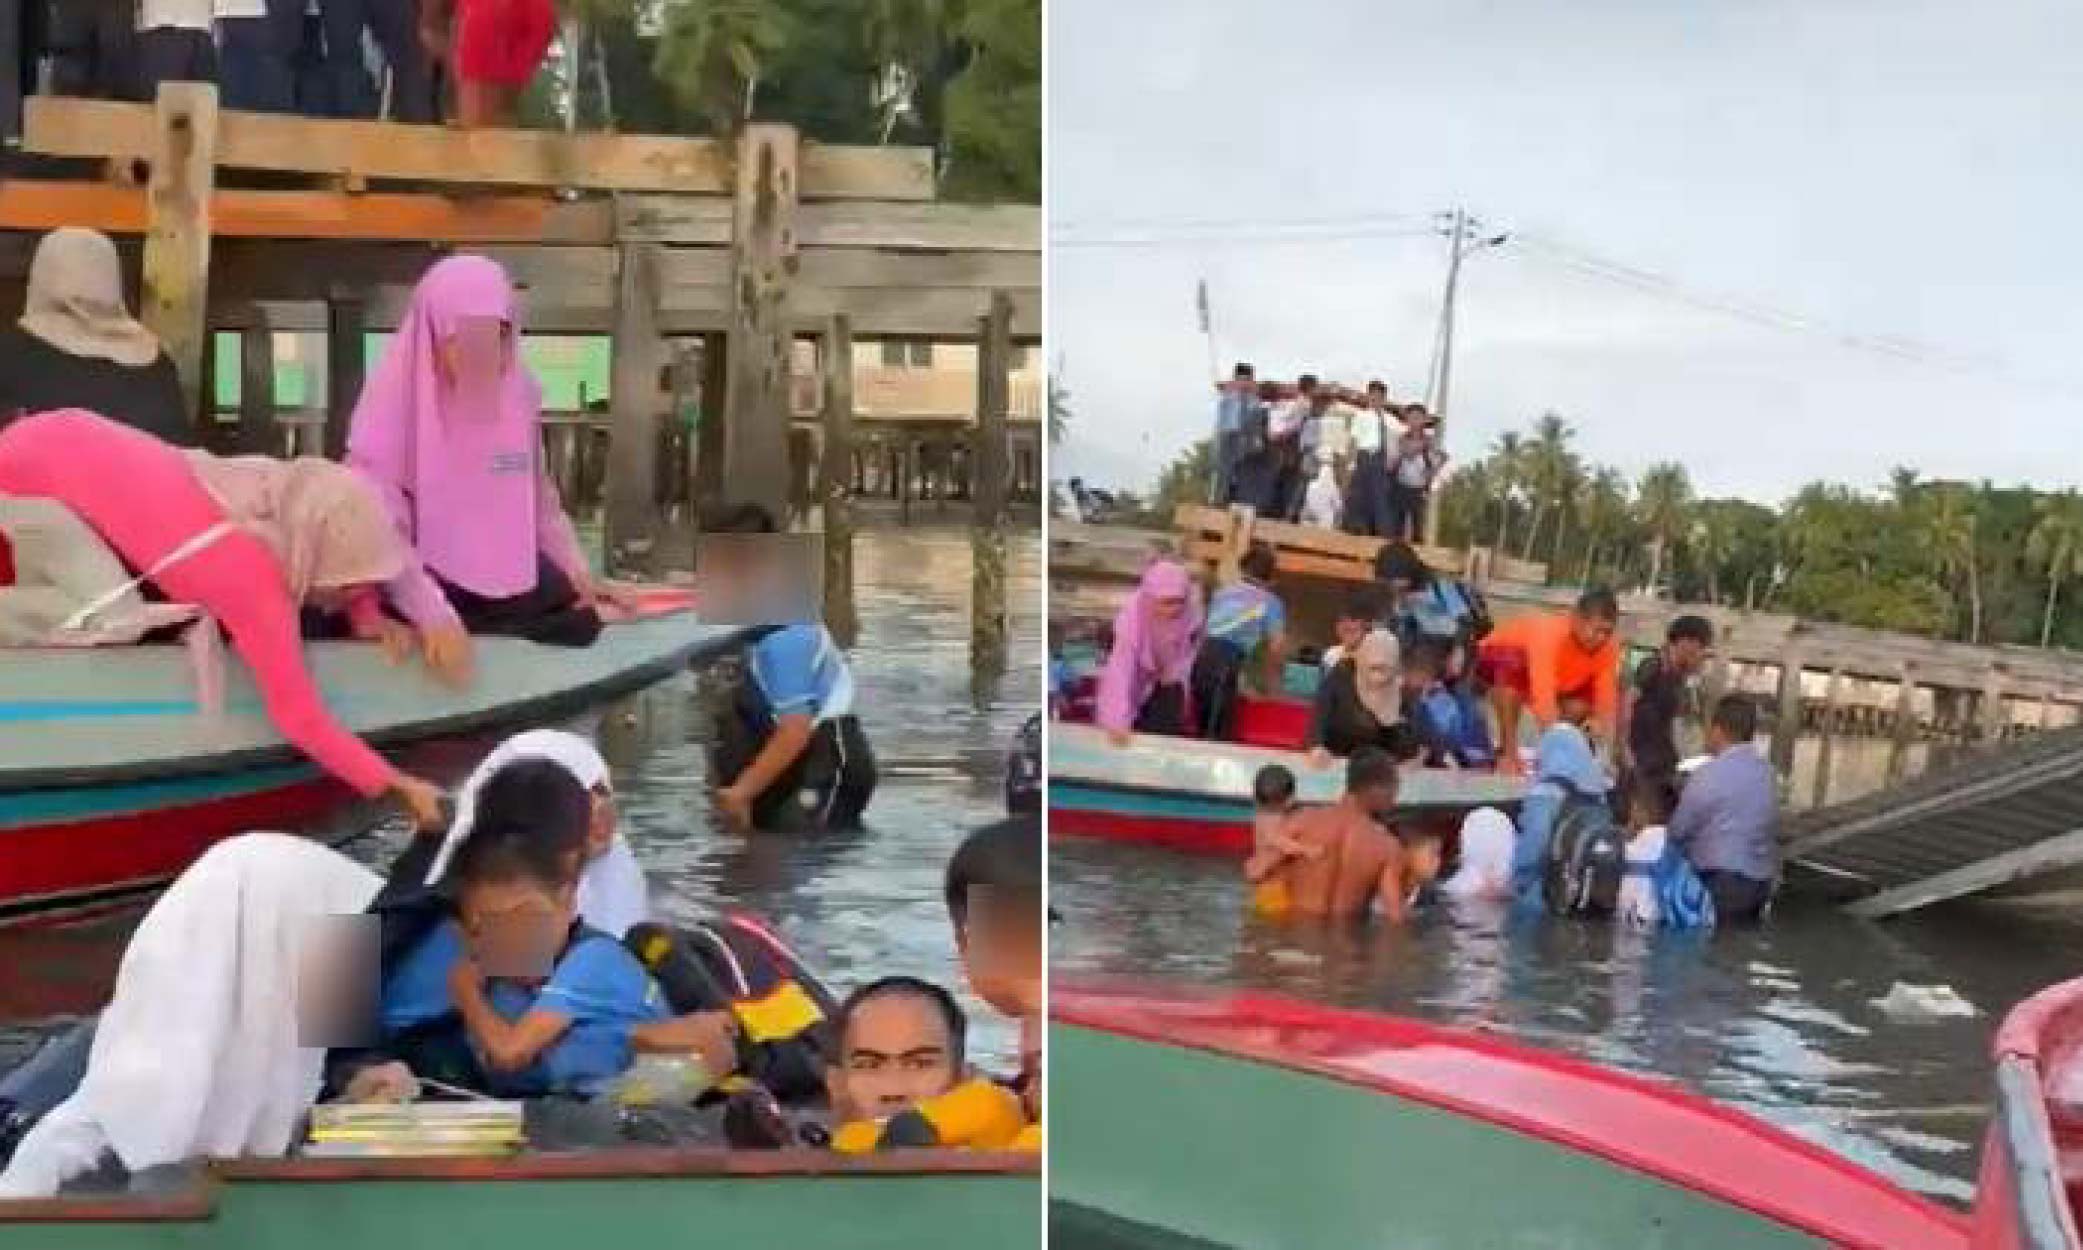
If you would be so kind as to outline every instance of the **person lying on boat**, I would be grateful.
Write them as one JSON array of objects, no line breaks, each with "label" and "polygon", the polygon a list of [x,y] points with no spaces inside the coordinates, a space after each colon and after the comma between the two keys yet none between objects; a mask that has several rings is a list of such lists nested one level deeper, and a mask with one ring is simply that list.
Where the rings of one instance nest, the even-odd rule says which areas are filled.
[{"label": "person lying on boat", "polygon": [[586,923],[578,907],[581,873],[595,819],[594,797],[564,764],[521,756],[496,769],[476,791],[469,827],[439,877],[454,902],[452,915],[437,922],[382,977],[380,1051],[356,1058],[361,1068],[345,1085],[353,1098],[394,1097],[420,1076],[503,1096],[600,1093],[623,1072],[636,1051],[687,1049],[661,993],[637,958],[619,940]]},{"label": "person lying on boat", "polygon": [[319,1095],[323,1052],[307,1045],[327,985],[344,994],[354,966],[329,918],[357,916],[382,885],[376,874],[316,842],[278,833],[253,833],[221,841],[203,854],[154,903],[128,941],[108,1004],[101,1013],[84,1075],[74,1092],[28,1131],[0,1178],[0,1198],[47,1197],[114,1164],[133,1176],[196,1158],[275,1157],[288,1152],[300,1121]]},{"label": "person lying on boat", "polygon": [[1135,731],[1186,737],[1192,730],[1190,680],[1201,637],[1203,616],[1199,593],[1186,569],[1175,561],[1160,558],[1146,567],[1138,587],[1114,617],[1112,645],[1099,677],[1095,720],[1115,746],[1125,746]]},{"label": "person lying on boat", "polygon": [[1755,921],[1767,914],[1780,870],[1778,789],[1771,765],[1756,746],[1757,708],[1748,699],[1734,695],[1722,698],[1713,709],[1706,740],[1713,758],[1687,778],[1670,823],[1669,840],[1685,855],[1713,896],[1717,917],[1722,923]]},{"label": "person lying on boat", "polygon": [[1400,648],[1393,634],[1377,628],[1366,636],[1353,654],[1326,675],[1316,693],[1307,742],[1312,764],[1319,768],[1329,767],[1333,758],[1349,757],[1362,748],[1373,747],[1405,760],[1417,755],[1418,742],[1402,713],[1403,686],[1400,670]]},{"label": "person lying on boat", "polygon": [[1488,769],[1494,765],[1496,756],[1490,740],[1487,714],[1478,701],[1462,687],[1449,681],[1447,673],[1450,662],[1449,645],[1443,640],[1426,636],[1403,653],[1403,704],[1425,766],[1466,769]]},{"label": "person lying on boat", "polygon": [[[151,436],[82,410],[27,415],[0,430],[0,494],[54,499],[78,515],[138,575],[132,585],[107,588],[112,602],[127,590],[147,585],[170,601],[194,606],[220,623],[253,675],[270,718],[284,738],[364,797],[395,796],[424,828],[440,825],[440,794],[432,784],[396,769],[330,714],[305,662],[299,630],[299,604],[342,609],[361,622],[380,614],[376,589],[408,577],[417,564],[395,533],[374,493],[352,470],[313,457],[284,462],[258,457],[221,457],[174,448]],[[81,617],[91,619],[98,604],[88,604]]]},{"label": "person lying on boat", "polygon": [[42,237],[30,266],[24,312],[17,323],[0,329],[0,425],[12,414],[76,408],[97,412],[177,446],[194,446],[197,430],[187,411],[176,368],[157,337],[130,314],[124,303],[121,270],[115,245],[105,236],[89,229],[61,228]]},{"label": "person lying on boat", "polygon": [[[855,680],[846,656],[821,621],[807,613],[757,630],[729,708],[720,718],[710,760],[719,811],[735,827],[775,831],[857,828],[878,782],[874,753],[855,713]],[[739,542],[708,551],[703,576],[743,587],[761,587],[778,575],[776,561],[755,544]],[[750,538],[778,535],[779,527],[771,512],[756,503],[715,508],[703,519],[702,533]],[[750,591],[751,600],[786,603],[786,595],[762,589]]]},{"label": "person lying on boat", "polygon": [[1348,760],[1345,792],[1335,804],[1306,809],[1285,824],[1285,833],[1297,850],[1274,849],[1247,864],[1247,879],[1254,887],[1277,883],[1280,888],[1265,897],[1285,896],[1286,916],[1337,919],[1365,917],[1373,907],[1391,924],[1403,921],[1418,890],[1435,878],[1440,865],[1437,835],[1413,835],[1407,846],[1385,827],[1396,805],[1399,782],[1397,763],[1387,752],[1364,746]]},{"label": "person lying on boat", "polygon": [[1617,726],[1620,655],[1618,601],[1610,589],[1587,589],[1568,613],[1527,615],[1503,622],[1480,644],[1476,668],[1477,681],[1488,687],[1499,730],[1499,771],[1515,775],[1525,771],[1519,750],[1522,713],[1530,711],[1538,732],[1559,722],[1562,696],[1575,695],[1589,702],[1593,710],[1592,736],[1595,741],[1611,744]]},{"label": "person lying on boat", "polygon": [[1030,1124],[1021,1096],[1001,1084],[969,1071],[966,1064],[967,1017],[951,994],[940,986],[912,977],[892,975],[856,990],[842,1005],[834,1027],[838,1042],[826,1077],[834,1124],[832,1148],[842,1153],[859,1154],[906,1148],[1010,1149]]},{"label": "person lying on boat", "polygon": [[1318,857],[1324,848],[1297,841],[1286,828],[1299,811],[1294,773],[1283,765],[1272,764],[1262,767],[1253,778],[1253,850],[1244,867],[1245,880],[1254,883],[1253,906],[1258,913],[1269,916],[1286,915],[1291,905],[1284,881],[1271,871],[1288,860]]},{"label": "person lying on boat", "polygon": [[995,823],[970,834],[947,863],[943,893],[969,989],[995,1010],[1019,1022],[1022,1070],[1013,1084],[1032,1123],[1010,1143],[1013,1149],[1041,1150],[1042,1054],[1046,907],[1044,902],[1043,833],[1039,815],[1024,815]]},{"label": "person lying on boat", "polygon": [[1513,866],[1514,894],[1529,904],[1542,904],[1543,879],[1549,862],[1551,840],[1556,829],[1573,805],[1607,805],[1611,782],[1600,765],[1582,728],[1563,720],[1549,727],[1538,740],[1530,783],[1520,808]]},{"label": "person lying on boat", "polygon": [[1243,669],[1255,655],[1260,659],[1260,689],[1276,694],[1282,690],[1288,648],[1285,630],[1286,612],[1282,599],[1269,588],[1275,572],[1275,555],[1271,546],[1255,542],[1240,562],[1240,578],[1216,591],[1209,601],[1204,637],[1191,670],[1192,700],[1199,714],[1199,736],[1221,742],[1234,738],[1234,712]]},{"label": "person lying on boat", "polygon": [[541,387],[518,352],[519,324],[515,293],[503,268],[482,256],[454,256],[436,263],[421,278],[404,319],[361,393],[350,427],[346,460],[378,486],[400,533],[408,537],[445,595],[444,604],[472,634],[511,636],[559,646],[589,646],[603,629],[599,605],[620,600],[596,581],[542,457]]}]

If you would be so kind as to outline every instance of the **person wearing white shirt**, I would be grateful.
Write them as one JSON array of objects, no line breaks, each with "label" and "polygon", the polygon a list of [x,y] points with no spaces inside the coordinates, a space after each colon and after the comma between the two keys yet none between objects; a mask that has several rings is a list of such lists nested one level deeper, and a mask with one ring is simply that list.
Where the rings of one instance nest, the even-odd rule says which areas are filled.
[{"label": "person wearing white shirt", "polygon": [[1368,406],[1354,415],[1349,428],[1354,454],[1353,469],[1348,484],[1344,509],[1344,528],[1354,534],[1382,537],[1390,536],[1391,494],[1388,455],[1391,437],[1386,384],[1378,379],[1367,384]]},{"label": "person wearing white shirt", "polygon": [[1436,421],[1420,404],[1404,409],[1404,432],[1397,441],[1391,467],[1391,484],[1388,537],[1416,540],[1421,536],[1430,493],[1447,459],[1437,440]]}]

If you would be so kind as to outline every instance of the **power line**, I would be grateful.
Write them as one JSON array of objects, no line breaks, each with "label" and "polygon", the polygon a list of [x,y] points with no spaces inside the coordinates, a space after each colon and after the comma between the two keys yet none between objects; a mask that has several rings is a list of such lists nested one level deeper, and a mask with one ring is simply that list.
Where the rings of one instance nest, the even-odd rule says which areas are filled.
[{"label": "power line", "polygon": [[1333,232],[1274,229],[1220,233],[1187,233],[1092,235],[1082,237],[1068,232],[1051,232],[1048,241],[1051,248],[1165,248],[1210,245],[1253,245],[1332,244],[1370,240],[1429,237],[1434,233],[1430,228],[1405,226],[1368,229],[1342,228]]},{"label": "power line", "polygon": [[1422,225],[1432,219],[1430,215],[1395,212],[1274,218],[1256,214],[1242,216],[1197,218],[1157,216],[1114,218],[1089,221],[1060,221],[1053,223],[1054,232],[1145,230],[1192,230],[1203,229],[1219,231],[1252,230],[1268,227],[1296,228],[1315,227],[1343,227],[1366,228],[1387,225]]}]

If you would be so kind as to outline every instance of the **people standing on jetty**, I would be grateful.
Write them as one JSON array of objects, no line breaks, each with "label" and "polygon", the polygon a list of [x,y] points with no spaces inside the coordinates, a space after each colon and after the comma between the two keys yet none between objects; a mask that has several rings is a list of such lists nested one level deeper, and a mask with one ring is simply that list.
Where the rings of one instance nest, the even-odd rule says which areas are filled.
[{"label": "people standing on jetty", "polygon": [[1756,746],[1757,709],[1749,700],[1733,695],[1722,698],[1714,708],[1708,728],[1708,746],[1714,758],[1689,776],[1669,825],[1669,839],[1689,860],[1713,897],[1716,917],[1725,923],[1758,920],[1768,907],[1779,876],[1779,817],[1776,781],[1770,764]]},{"label": "people standing on jetty", "polygon": [[1665,646],[1638,665],[1623,701],[1622,720],[1626,730],[1619,740],[1623,777],[1644,780],[1676,790],[1679,779],[1679,756],[1674,729],[1690,680],[1703,666],[1714,643],[1713,623],[1695,614],[1678,617],[1667,628]]},{"label": "people standing on jetty", "polygon": [[1388,536],[1415,541],[1422,536],[1430,494],[1447,462],[1446,452],[1438,445],[1435,431],[1437,422],[1421,405],[1411,405],[1403,410],[1404,430],[1396,441],[1392,470],[1393,483],[1390,498]]},{"label": "people standing on jetty", "polygon": [[456,123],[464,128],[511,127],[517,124],[521,97],[543,63],[556,36],[557,14],[552,0],[423,0],[422,31],[428,47],[444,54],[456,91]]},{"label": "people standing on jetty", "polygon": [[[600,590],[541,456],[541,388],[519,355],[517,297],[503,268],[483,256],[454,256],[436,263],[419,281],[405,317],[359,397],[350,426],[346,459],[379,487],[401,534],[408,537],[445,594],[449,616],[472,633],[511,636],[558,646],[591,646],[603,627],[599,606],[614,597]],[[468,648],[459,631],[444,644]]]},{"label": "people standing on jetty", "polygon": [[1281,839],[1267,842],[1245,865],[1246,880],[1255,887],[1278,886],[1266,894],[1284,897],[1288,915],[1305,918],[1348,919],[1364,917],[1374,907],[1389,924],[1404,921],[1417,890],[1435,878],[1440,867],[1437,836],[1415,835],[1406,845],[1384,827],[1395,807],[1399,783],[1397,763],[1385,752],[1367,747],[1355,753],[1347,765],[1345,792],[1336,804],[1306,809],[1283,823]]},{"label": "people standing on jetty", "polygon": [[1342,521],[1345,531],[1358,535],[1387,537],[1392,535],[1391,483],[1389,456],[1392,440],[1386,383],[1375,379],[1366,385],[1367,403],[1349,422],[1353,463],[1345,493]]},{"label": "people standing on jetty", "polygon": [[1270,589],[1275,571],[1275,553],[1269,545],[1255,542],[1240,562],[1238,579],[1216,591],[1209,601],[1204,637],[1193,667],[1190,688],[1202,737],[1219,741],[1230,741],[1241,675],[1254,655],[1261,657],[1260,688],[1272,694],[1281,690],[1287,656],[1286,611],[1281,598]]},{"label": "people standing on jetty", "polygon": [[123,300],[121,269],[114,243],[96,231],[61,227],[40,239],[31,264],[23,313],[17,323],[0,330],[0,425],[12,414],[78,408],[97,413],[178,446],[194,445],[197,430],[188,415],[176,368],[156,336],[130,314]]},{"label": "people standing on jetty", "polygon": [[1338,529],[1344,500],[1338,485],[1335,467],[1329,460],[1319,459],[1314,477],[1305,491],[1300,518],[1300,524],[1325,529]]},{"label": "people standing on jetty", "polygon": [[1192,732],[1191,674],[1201,644],[1203,616],[1199,593],[1185,567],[1170,560],[1157,560],[1146,568],[1137,589],[1114,617],[1112,647],[1099,676],[1095,721],[1114,745],[1126,746],[1135,732],[1182,736]]},{"label": "people standing on jetty", "polygon": [[1327,767],[1333,757],[1348,757],[1365,748],[1379,749],[1400,760],[1414,757],[1419,747],[1402,713],[1403,686],[1400,671],[1400,648],[1393,634],[1378,628],[1366,635],[1354,652],[1325,676],[1316,693],[1306,745],[1316,767]]},{"label": "people standing on jetty", "polygon": [[0,493],[54,499],[76,513],[135,571],[172,601],[192,605],[219,621],[252,672],[271,721],[286,740],[366,798],[388,794],[400,800],[423,828],[440,823],[440,794],[430,783],[402,772],[337,722],[327,709],[304,659],[298,618],[301,605],[344,612],[361,636],[374,636],[374,619],[381,616],[378,588],[406,581],[417,566],[369,485],[349,468],[314,458],[218,457],[171,447],[149,435],[85,411],[67,410],[29,415],[0,430]]},{"label": "people standing on jetty", "polygon": [[1586,590],[1567,614],[1529,614],[1500,623],[1480,644],[1476,666],[1477,680],[1489,688],[1498,729],[1499,768],[1510,775],[1522,772],[1520,725],[1523,711],[1530,711],[1539,732],[1561,721],[1564,698],[1573,696],[1589,705],[1594,739],[1612,742],[1618,710],[1618,601],[1610,590],[1594,588]]},{"label": "people standing on jetty", "polygon": [[1247,430],[1256,418],[1263,422],[1263,405],[1259,398],[1254,366],[1240,361],[1234,368],[1231,380],[1221,391],[1216,404],[1213,476],[1210,501],[1215,507],[1226,507],[1237,501],[1237,473],[1245,452]]},{"label": "people standing on jetty", "polygon": [[1304,469],[1304,428],[1315,409],[1315,399],[1319,384],[1315,374],[1304,374],[1296,380],[1294,396],[1271,413],[1268,428],[1268,448],[1272,458],[1274,482],[1268,508],[1259,515],[1291,521],[1298,517],[1307,476]]},{"label": "people standing on jetty", "polygon": [[[786,607],[789,619],[763,629],[749,647],[744,673],[717,730],[710,756],[718,807],[732,826],[769,831],[821,830],[857,828],[879,782],[875,756],[855,711],[855,684],[850,663],[823,623],[806,608]],[[751,603],[781,605],[785,594],[775,588],[780,564],[758,540],[772,541],[781,531],[776,518],[762,505],[748,503],[710,508],[701,519],[700,533],[746,540],[704,554],[703,575],[746,589]]]}]

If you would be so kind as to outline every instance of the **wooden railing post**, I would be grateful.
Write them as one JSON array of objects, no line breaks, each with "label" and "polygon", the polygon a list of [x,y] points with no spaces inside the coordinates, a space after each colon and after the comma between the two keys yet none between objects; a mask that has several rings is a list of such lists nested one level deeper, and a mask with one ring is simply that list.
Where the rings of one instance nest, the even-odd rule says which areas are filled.
[{"label": "wooden railing post", "polygon": [[854,597],[851,500],[853,449],[853,340],[850,320],[842,313],[829,318],[820,348],[823,383],[824,440],[820,465],[818,497],[821,505],[823,532],[823,597],[825,625],[842,646],[851,646],[859,633]]},{"label": "wooden railing post", "polygon": [[791,415],[790,389],[793,331],[790,294],[797,258],[797,230],[799,134],[790,126],[764,123],[748,125],[738,141],[732,235],[729,378],[722,480],[735,501],[762,503],[778,517],[785,516],[789,492],[788,428]]},{"label": "wooden railing post", "polygon": [[610,426],[606,488],[604,562],[609,574],[647,572],[658,531],[657,451],[660,384],[664,353],[659,328],[661,246],[648,243],[623,243],[618,248],[618,276],[611,345]]},{"label": "wooden railing post", "polygon": [[206,415],[202,401],[203,353],[207,345],[208,278],[217,127],[217,90],[212,84],[179,82],[160,85],[156,106],[158,127],[147,197],[149,219],[144,249],[142,320],[157,335],[177,368],[190,418],[200,426]]},{"label": "wooden railing post", "polygon": [[987,312],[978,324],[977,413],[970,456],[970,501],[972,512],[972,671],[981,678],[1003,673],[1006,662],[1006,576],[1005,491],[1008,469],[1006,427],[1010,393],[1012,299],[1007,292],[992,291]]}]

